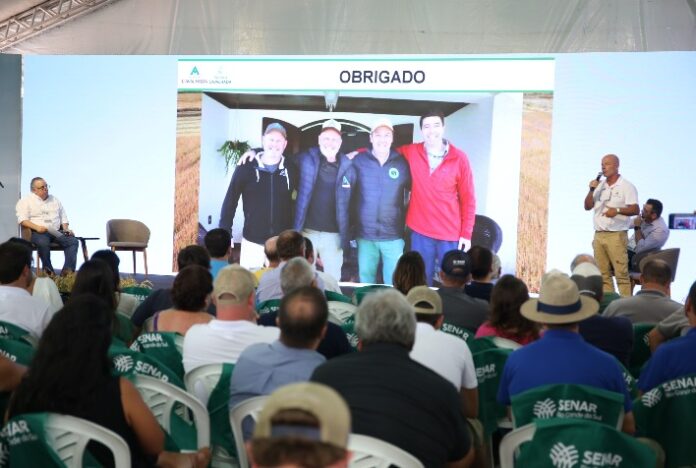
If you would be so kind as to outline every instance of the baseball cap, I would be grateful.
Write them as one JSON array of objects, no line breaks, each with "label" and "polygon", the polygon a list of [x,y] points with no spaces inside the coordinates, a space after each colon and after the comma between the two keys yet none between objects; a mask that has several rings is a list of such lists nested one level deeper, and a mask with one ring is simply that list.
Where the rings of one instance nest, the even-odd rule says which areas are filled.
[{"label": "baseball cap", "polygon": [[321,133],[322,133],[326,130],[333,130],[339,133],[340,135],[341,131],[341,124],[335,120],[333,119],[329,119],[324,122],[322,126],[322,130]]},{"label": "baseball cap", "polygon": [[[221,269],[218,274],[214,282],[213,289],[213,296],[225,304],[241,304],[248,300],[249,297],[255,288],[254,277],[248,270],[238,265],[231,265]],[[224,299],[220,299],[224,295],[229,295]]]},{"label": "baseball cap", "polygon": [[284,138],[288,139],[287,138],[287,134],[286,130],[281,124],[277,123],[272,123],[267,126],[265,131],[264,134],[265,135],[269,134],[271,132],[276,131],[282,134]]},{"label": "baseball cap", "polygon": [[427,286],[416,286],[409,291],[406,297],[407,301],[414,307],[416,313],[421,314],[428,314],[439,315],[443,313],[442,299],[438,293]]},{"label": "baseball cap", "polygon": [[470,258],[467,253],[461,250],[450,250],[443,255],[441,266],[442,271],[449,276],[460,278],[465,278],[469,276],[471,272]]},{"label": "baseball cap", "polygon": [[381,127],[385,127],[392,131],[393,133],[393,126],[390,120],[386,118],[383,118],[376,121],[371,128],[371,133],[374,133],[377,129]]},{"label": "baseball cap", "polygon": [[[351,429],[351,418],[349,409],[343,398],[333,389],[325,385],[312,382],[303,382],[284,386],[275,391],[269,396],[260,413],[254,429],[254,438],[298,437],[320,442],[328,443],[340,448],[347,448],[348,439]],[[309,413],[315,417],[318,422],[318,427],[283,424],[273,424],[272,419],[284,410],[300,410]]]}]

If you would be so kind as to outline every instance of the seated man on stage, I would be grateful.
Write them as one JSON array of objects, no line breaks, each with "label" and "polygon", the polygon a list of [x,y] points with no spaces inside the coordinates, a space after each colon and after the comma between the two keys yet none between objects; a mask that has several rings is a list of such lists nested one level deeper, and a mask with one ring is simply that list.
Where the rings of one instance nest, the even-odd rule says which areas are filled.
[{"label": "seated man on stage", "polygon": [[36,246],[45,272],[50,275],[54,274],[50,256],[50,243],[55,242],[62,246],[65,254],[65,261],[61,274],[75,270],[78,242],[69,228],[68,218],[60,201],[48,192],[49,187],[45,180],[39,177],[34,177],[30,185],[31,193],[20,199],[16,205],[16,213],[19,225],[31,229],[31,240]]}]

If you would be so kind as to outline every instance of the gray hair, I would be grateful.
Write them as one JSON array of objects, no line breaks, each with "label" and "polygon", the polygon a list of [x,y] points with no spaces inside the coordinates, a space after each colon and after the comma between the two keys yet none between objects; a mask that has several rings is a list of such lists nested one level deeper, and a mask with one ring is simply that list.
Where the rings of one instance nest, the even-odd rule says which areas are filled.
[{"label": "gray hair", "polygon": [[492,269],[493,273],[491,279],[499,279],[501,275],[501,260],[499,256],[494,252],[492,252],[493,259],[492,264]]},{"label": "gray hair", "polygon": [[416,319],[414,310],[403,294],[396,290],[388,289],[368,294],[356,311],[355,322],[355,331],[363,344],[380,343],[390,343],[400,345],[410,350],[415,342]]},{"label": "gray hair", "polygon": [[311,286],[315,278],[315,271],[311,264],[305,259],[301,257],[295,257],[287,261],[288,262],[281,267],[280,277],[281,289],[284,295],[288,294],[296,289],[307,286]]},{"label": "gray hair", "polygon": [[577,266],[582,263],[588,262],[596,266],[597,264],[595,258],[590,254],[582,253],[584,254],[579,254],[575,256],[571,263],[570,268],[570,272],[574,271]]}]

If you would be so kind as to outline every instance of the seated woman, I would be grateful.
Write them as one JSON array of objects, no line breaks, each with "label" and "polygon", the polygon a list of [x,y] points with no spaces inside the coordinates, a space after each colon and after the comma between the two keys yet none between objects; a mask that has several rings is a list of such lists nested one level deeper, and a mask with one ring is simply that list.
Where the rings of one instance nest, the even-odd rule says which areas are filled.
[{"label": "seated woman", "polygon": [[[42,336],[32,365],[13,395],[7,414],[8,419],[21,414],[35,412],[52,412],[70,415],[91,421],[115,432],[123,438],[129,446],[131,454],[131,466],[206,466],[209,456],[208,450],[204,449],[192,454],[164,452],[164,434],[157,421],[132,383],[126,379],[112,375],[111,362],[106,354],[111,342],[112,306],[93,294],[83,294],[72,298],[64,308],[57,312]],[[114,465],[109,450],[97,443],[89,446],[91,454],[104,466]]]},{"label": "seated woman", "polygon": [[69,302],[85,294],[92,294],[96,295],[100,298],[109,306],[111,319],[114,332],[117,332],[117,323],[115,313],[118,305],[118,301],[114,287],[113,273],[108,265],[101,260],[90,260],[83,263],[77,272],[71,293]]},{"label": "seated woman", "polygon": [[131,317],[138,304],[138,300],[135,296],[121,292],[120,283],[120,272],[119,270],[120,260],[116,253],[108,249],[104,249],[95,252],[90,259],[94,260],[97,259],[106,263],[112,271],[114,283],[114,290],[116,291],[117,305],[116,313],[121,313],[129,317]]},{"label": "seated woman", "polygon": [[483,323],[476,332],[476,338],[487,336],[496,336],[514,341],[522,345],[527,344],[539,338],[539,326],[521,315],[520,310],[521,305],[529,299],[528,289],[523,281],[511,275],[504,275],[494,286],[491,293],[490,310],[490,320]]},{"label": "seated woman", "polygon": [[415,286],[427,285],[425,265],[424,261],[420,253],[413,251],[409,251],[400,257],[395,268],[392,279],[393,287],[401,292],[405,295]]},{"label": "seated woman", "polygon": [[173,307],[159,312],[154,315],[152,325],[152,331],[174,332],[185,335],[189,328],[196,324],[206,323],[213,319],[213,316],[206,312],[210,301],[210,295],[213,289],[212,276],[209,270],[201,266],[195,265],[189,265],[181,270],[174,280],[171,292]]}]

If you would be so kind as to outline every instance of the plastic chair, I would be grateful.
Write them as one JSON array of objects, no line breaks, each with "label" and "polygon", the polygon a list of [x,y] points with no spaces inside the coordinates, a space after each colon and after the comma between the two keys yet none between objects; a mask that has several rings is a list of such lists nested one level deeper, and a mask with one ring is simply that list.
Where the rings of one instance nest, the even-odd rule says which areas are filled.
[{"label": "plastic chair", "polygon": [[[588,457],[593,461],[596,454],[600,454],[601,466],[623,466],[635,468],[654,468],[656,464],[656,454],[647,446],[639,442],[634,438],[608,426],[584,420],[552,419],[538,421],[512,431],[503,438],[499,448],[500,468],[508,468],[533,466],[540,468],[568,468],[580,465],[582,460]],[[514,460],[515,450],[520,449],[516,464]]]},{"label": "plastic chair", "polygon": [[4,356],[13,362],[24,366],[28,366],[30,365],[35,353],[35,348],[34,348],[25,342],[11,339],[0,339],[0,354]]},{"label": "plastic chair", "polygon": [[157,379],[176,386],[183,390],[185,388],[182,375],[171,369],[163,363],[147,354],[132,350],[114,339],[111,346],[109,347],[108,354],[113,363],[114,374],[126,377],[132,380],[135,375],[143,375]]},{"label": "plastic chair", "polygon": [[24,342],[35,348],[38,344],[38,340],[27,330],[11,323],[10,322],[0,321],[0,339],[6,339]]},{"label": "plastic chair", "polygon": [[131,350],[144,354],[156,360],[164,365],[182,379],[184,378],[184,371],[182,354],[183,336],[173,332],[148,332],[140,335],[134,340],[130,347]]},{"label": "plastic chair", "polygon": [[148,276],[147,253],[147,249],[150,236],[150,229],[143,223],[137,220],[123,219],[110,219],[106,225],[106,235],[107,245],[114,251],[131,251],[133,258],[133,274],[136,275],[136,252],[143,252],[144,258],[145,276]]},{"label": "plastic chair", "polygon": [[492,347],[477,352],[473,352],[473,359],[475,367],[478,384],[479,400],[479,419],[483,425],[485,435],[490,436],[498,427],[511,426],[507,417],[507,409],[505,405],[501,405],[497,400],[497,394],[500,381],[505,364],[512,350]]},{"label": "plastic chair", "polygon": [[496,254],[501,246],[503,238],[502,230],[496,221],[486,216],[477,214],[475,217],[475,222],[471,242],[472,246],[478,245],[487,248]]},{"label": "plastic chair", "polygon": [[96,461],[86,450],[87,444],[91,441],[99,442],[108,448],[113,454],[115,468],[128,468],[131,463],[130,450],[124,439],[112,431],[89,421],[71,416],[52,413],[31,413],[17,416],[8,422],[5,429],[18,435],[2,441],[6,445],[9,464],[20,466],[62,466],[76,468],[83,466],[83,457],[86,464],[93,466]]},{"label": "plastic chair", "polygon": [[341,302],[337,301],[328,301],[329,319],[340,326],[341,325],[348,322],[350,319],[354,318],[355,312],[357,308],[356,306],[350,303]]},{"label": "plastic chair", "polygon": [[352,302],[351,298],[342,294],[340,294],[336,292],[328,290],[325,290],[325,296],[328,302],[329,301],[335,301],[348,303],[352,303]]},{"label": "plastic chair", "polygon": [[198,367],[187,373],[184,378],[187,391],[197,397],[207,408],[210,419],[212,466],[228,466],[236,462],[237,452],[229,416],[230,380],[235,364],[226,363],[224,364],[210,364]]},{"label": "plastic chair", "polygon": [[192,395],[179,388],[155,378],[140,375],[136,375],[132,378],[134,384],[159,423],[168,434],[176,441],[179,437],[176,433],[175,420],[178,414],[172,414],[177,402],[192,412],[196,435],[196,445],[198,449],[210,446],[210,422],[208,412],[201,402]]},{"label": "plastic chair", "polygon": [[348,450],[352,451],[352,455],[349,466],[353,468],[365,467],[376,468],[387,468],[393,465],[404,468],[422,468],[424,465],[415,457],[401,448],[376,438],[359,434],[350,434],[348,442]]},{"label": "plastic chair", "polygon": [[280,307],[281,299],[270,299],[260,303],[256,306],[256,310],[258,315],[262,315],[278,311]]},{"label": "plastic chair", "polygon": [[366,295],[379,290],[383,289],[392,288],[392,286],[381,284],[374,284],[372,285],[364,286],[357,288],[353,291],[352,301],[356,306],[360,304]]},{"label": "plastic chair", "polygon": [[244,468],[249,467],[243,435],[242,422],[246,417],[251,417],[255,422],[268,397],[269,396],[258,396],[241,402],[229,411],[230,425],[232,428],[240,468]]},{"label": "plastic chair", "polygon": [[634,401],[633,411],[635,418],[637,430],[637,435],[653,439],[659,443],[665,451],[667,468],[696,465],[696,444],[691,440],[696,429],[696,420],[692,417],[696,410],[696,374],[691,374],[666,382],[650,390]]},{"label": "plastic chair", "polygon": [[610,426],[620,430],[623,424],[624,412],[624,395],[614,392],[585,385],[563,384],[553,384],[534,388],[511,397],[511,403],[513,426],[520,427],[539,419],[574,419],[588,420]]}]

